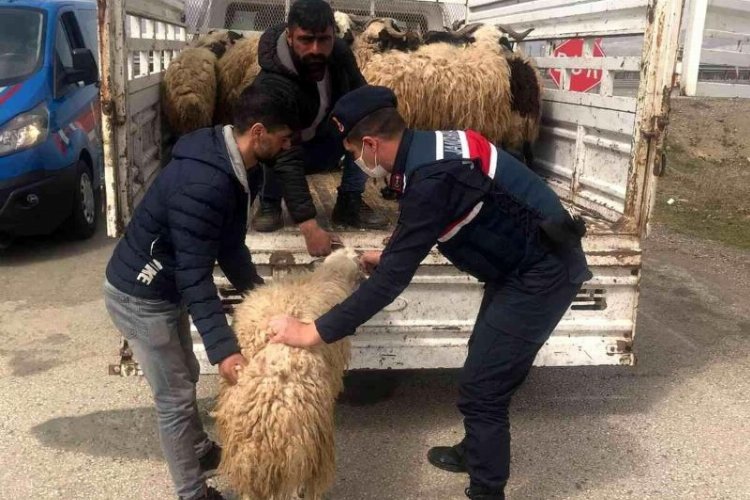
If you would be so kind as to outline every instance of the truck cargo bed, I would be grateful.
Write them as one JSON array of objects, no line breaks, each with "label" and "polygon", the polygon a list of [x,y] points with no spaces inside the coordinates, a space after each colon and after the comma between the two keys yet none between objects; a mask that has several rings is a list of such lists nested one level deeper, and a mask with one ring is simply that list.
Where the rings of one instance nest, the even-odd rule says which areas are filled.
[{"label": "truck cargo bed", "polygon": [[[311,192],[317,211],[317,221],[321,227],[334,232],[340,235],[345,244],[352,244],[358,246],[369,243],[377,247],[382,246],[383,238],[390,234],[394,228],[398,218],[398,202],[394,200],[386,200],[381,194],[379,190],[385,186],[383,181],[368,181],[364,197],[366,202],[375,210],[385,216],[390,223],[388,228],[376,231],[370,230],[366,231],[336,225],[331,220],[331,214],[336,201],[337,191],[341,175],[338,171],[313,175],[307,177]],[[251,223],[248,229],[248,244],[252,247],[265,247],[262,241],[271,238],[278,242],[279,237],[284,239],[298,237],[298,230],[285,208],[284,213],[285,224],[283,229],[274,233],[259,233],[253,230]],[[589,235],[607,235],[616,234],[616,224],[605,219],[590,211],[577,207],[572,207],[572,211],[579,213],[583,216],[587,224]],[[252,208],[253,214],[257,206],[257,202]]]}]

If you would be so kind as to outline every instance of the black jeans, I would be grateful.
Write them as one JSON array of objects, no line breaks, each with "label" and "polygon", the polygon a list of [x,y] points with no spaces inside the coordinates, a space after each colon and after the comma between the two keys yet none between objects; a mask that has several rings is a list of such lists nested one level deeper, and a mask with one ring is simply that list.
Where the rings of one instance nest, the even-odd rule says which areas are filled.
[{"label": "black jeans", "polygon": [[[345,151],[341,139],[336,136],[329,136],[325,135],[321,137],[316,137],[302,145],[305,153],[305,174],[307,175],[335,170],[340,160],[344,156],[343,168],[341,182],[339,189],[343,192],[363,193],[365,188],[368,177],[354,162],[351,155]],[[282,200],[282,184],[272,167],[263,165],[264,181],[260,194],[262,200],[277,201]]]},{"label": "black jeans", "polygon": [[500,283],[487,285],[475,326],[469,342],[469,351],[460,379],[458,407],[464,417],[465,435],[463,443],[466,465],[473,485],[479,485],[495,490],[502,489],[508,480],[510,468],[510,426],[508,413],[511,397],[527,377],[536,355],[572,302],[582,284],[570,283],[567,267],[552,254],[521,275],[512,275]]}]

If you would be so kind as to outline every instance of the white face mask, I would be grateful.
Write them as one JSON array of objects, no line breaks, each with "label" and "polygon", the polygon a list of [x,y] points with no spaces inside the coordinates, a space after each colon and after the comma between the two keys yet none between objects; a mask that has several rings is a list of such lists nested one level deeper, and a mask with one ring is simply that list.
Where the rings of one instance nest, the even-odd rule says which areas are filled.
[{"label": "white face mask", "polygon": [[388,175],[388,172],[378,163],[377,158],[377,153],[375,153],[375,168],[369,168],[366,163],[363,157],[364,151],[364,142],[363,144],[362,151],[360,157],[355,160],[355,164],[365,173],[370,177],[378,179],[383,178]]}]

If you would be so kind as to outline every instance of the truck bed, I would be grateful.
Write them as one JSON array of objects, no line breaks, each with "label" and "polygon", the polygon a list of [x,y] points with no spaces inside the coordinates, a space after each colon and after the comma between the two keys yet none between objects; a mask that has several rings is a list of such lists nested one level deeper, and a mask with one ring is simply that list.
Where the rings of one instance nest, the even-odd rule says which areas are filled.
[{"label": "truck bed", "polygon": [[[383,238],[390,234],[394,228],[398,217],[398,201],[384,199],[379,190],[386,185],[383,181],[369,180],[366,187],[365,200],[376,211],[386,216],[390,224],[387,229],[375,231],[359,230],[334,224],[331,219],[331,214],[336,201],[337,191],[341,175],[338,171],[308,176],[308,180],[317,211],[317,220],[320,226],[338,234],[345,243],[356,241],[355,246],[360,246],[369,242],[376,246],[382,245]],[[606,220],[596,214],[578,207],[573,207],[573,211],[582,215],[586,221],[589,235],[609,235],[616,234],[615,223]],[[253,230],[251,223],[248,232],[248,240],[251,248],[272,235],[277,242],[279,238],[287,239],[296,237],[298,230],[284,208],[285,227],[276,233],[259,233]],[[257,207],[257,203],[252,208],[253,214]]]}]

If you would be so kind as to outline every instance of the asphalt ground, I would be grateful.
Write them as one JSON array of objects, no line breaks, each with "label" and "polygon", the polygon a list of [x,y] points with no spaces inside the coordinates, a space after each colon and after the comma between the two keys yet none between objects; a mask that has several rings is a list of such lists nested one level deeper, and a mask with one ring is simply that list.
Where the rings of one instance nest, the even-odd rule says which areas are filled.
[{"label": "asphalt ground", "polygon": [[[512,406],[513,460],[509,499],[750,499],[750,260],[748,253],[694,240],[660,230],[647,241],[636,347],[639,363],[634,367],[535,368]],[[104,267],[115,243],[101,232],[83,244],[50,237],[22,240],[0,255],[0,499],[173,499],[168,473],[160,452],[149,391],[144,379],[107,376],[107,365],[117,359],[118,338],[105,312],[101,292]],[[466,477],[433,469],[424,457],[429,446],[455,443],[462,435],[461,419],[455,407],[457,372],[453,371],[356,373],[349,376],[337,416],[338,474],[330,499],[462,499]],[[207,427],[218,384],[215,376],[204,376],[198,391]]]}]

